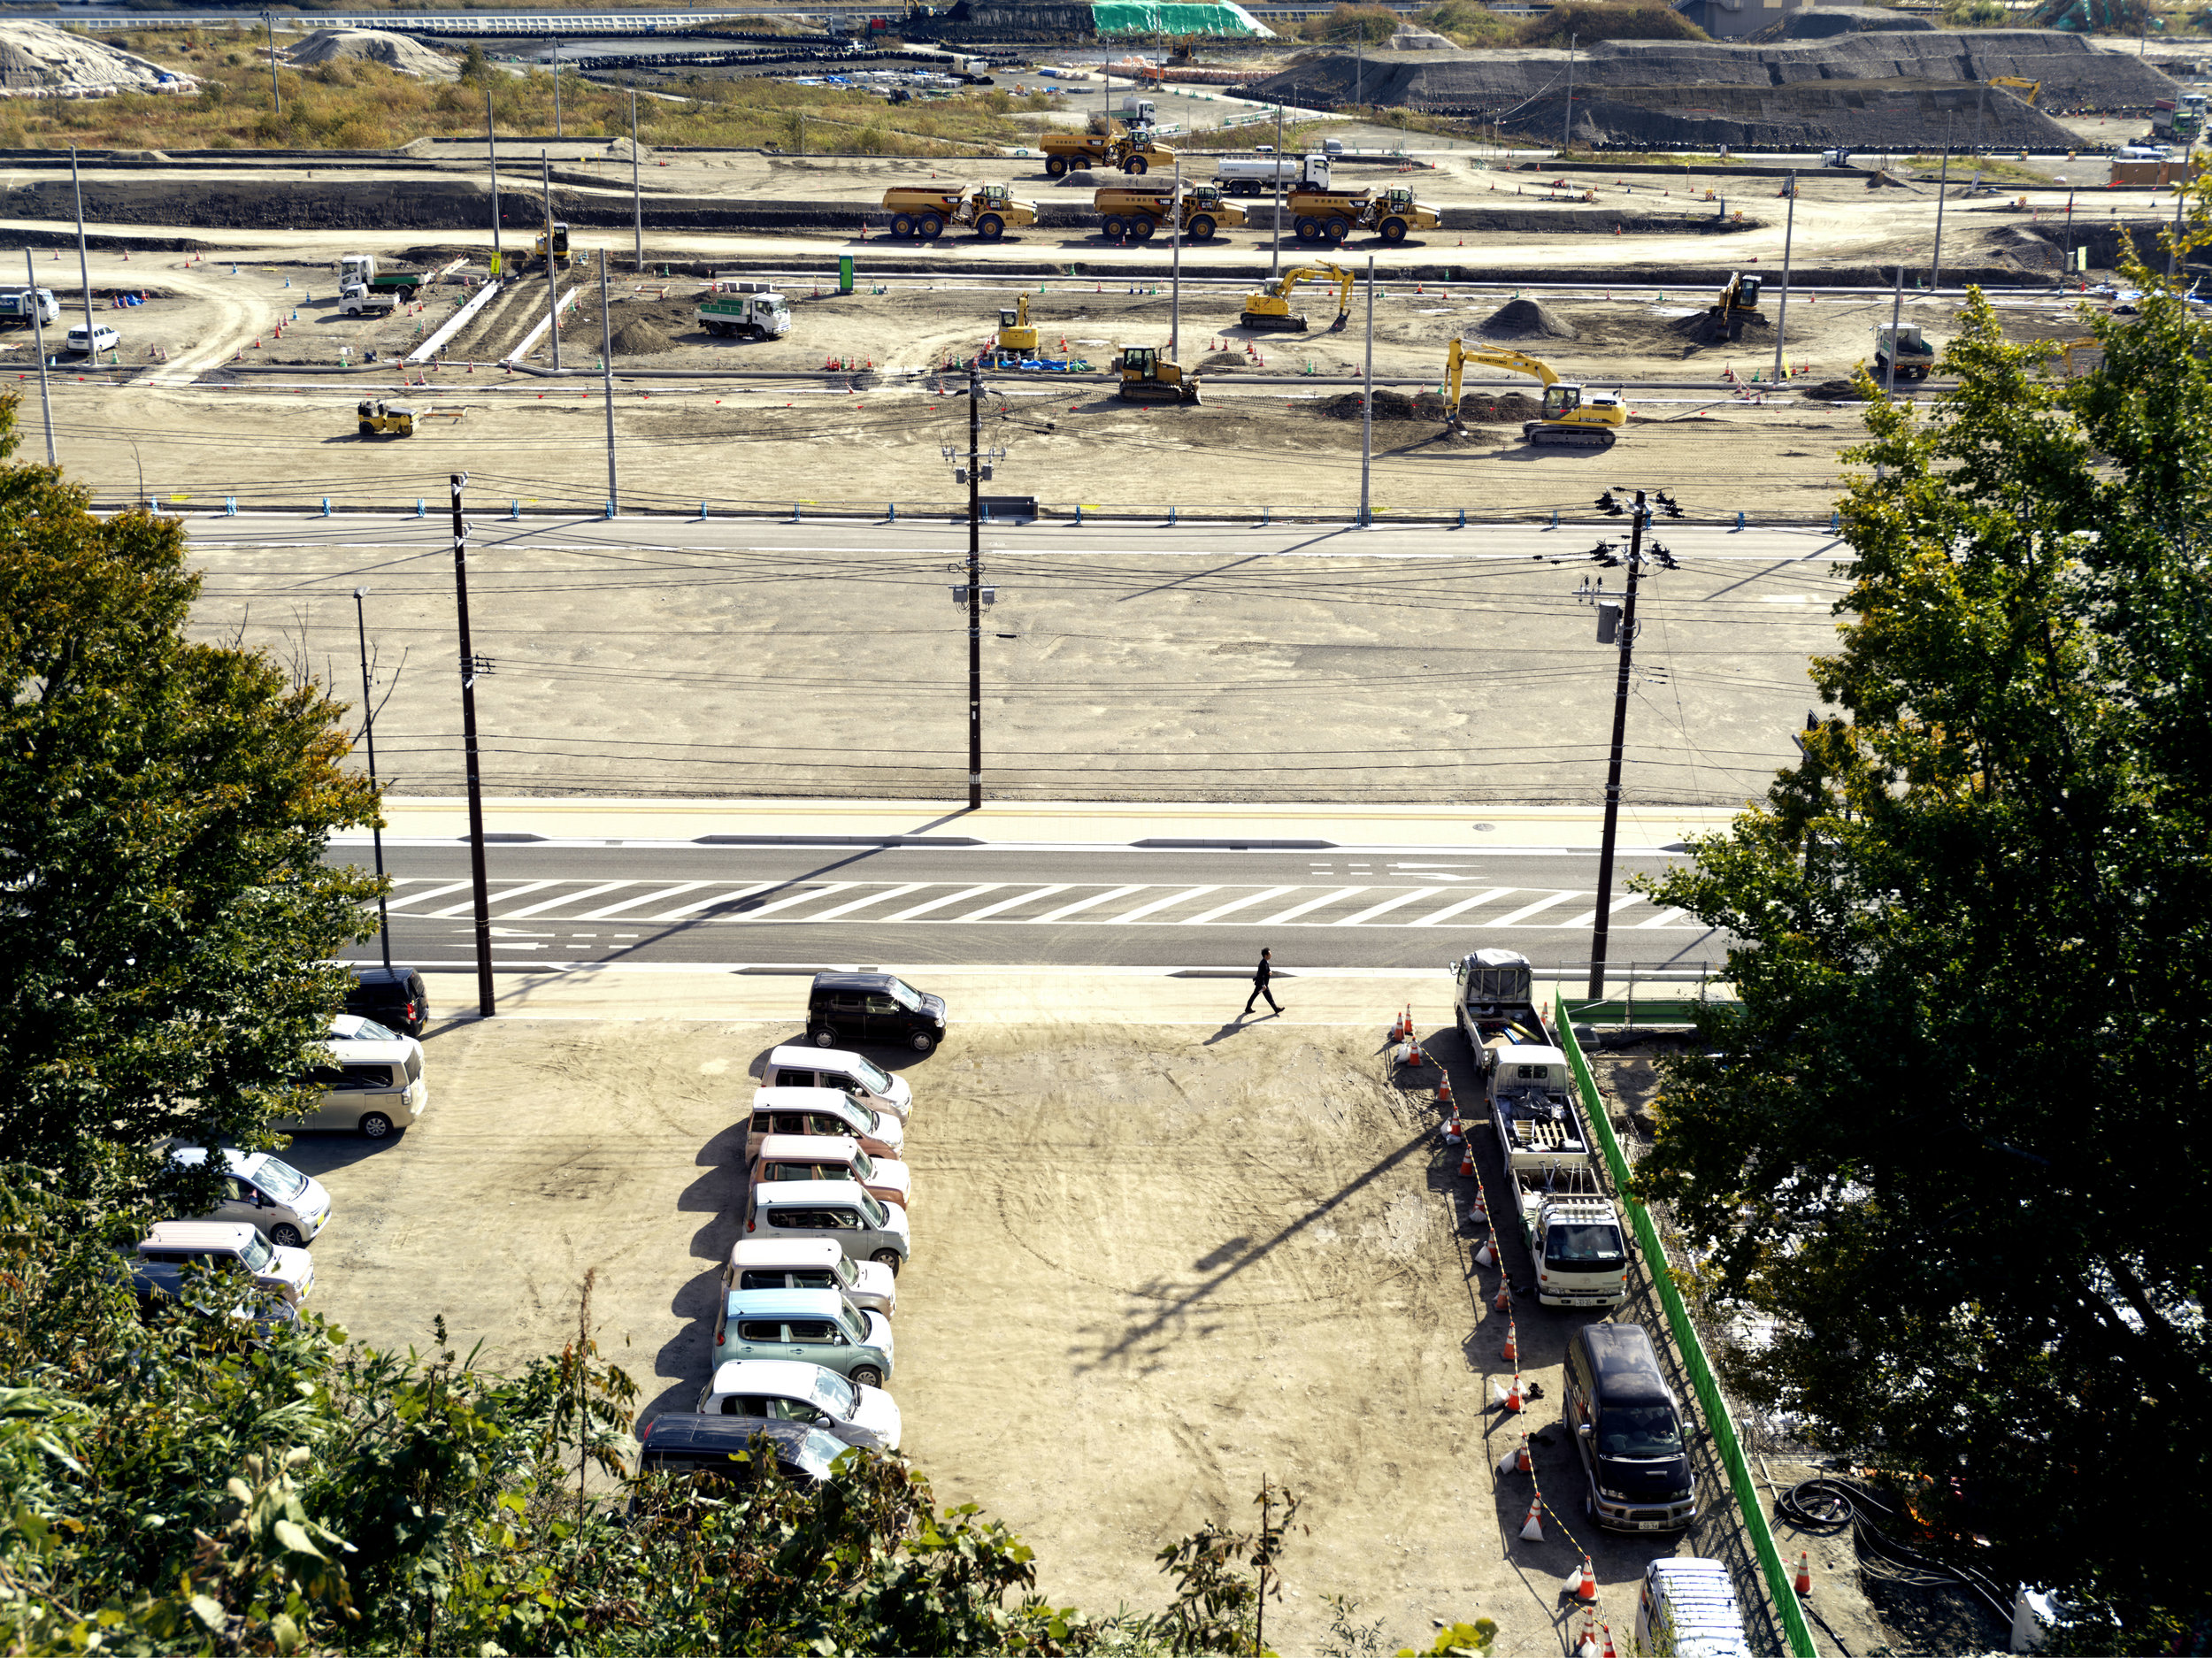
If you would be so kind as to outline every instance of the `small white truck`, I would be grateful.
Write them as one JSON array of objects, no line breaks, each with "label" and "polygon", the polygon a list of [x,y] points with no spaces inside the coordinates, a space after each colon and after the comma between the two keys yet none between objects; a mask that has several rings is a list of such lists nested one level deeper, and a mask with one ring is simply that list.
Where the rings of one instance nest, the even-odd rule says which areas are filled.
[{"label": "small white truck", "polygon": [[787,298],[778,291],[719,293],[703,300],[695,313],[695,319],[709,334],[757,339],[779,338],[789,332],[792,320]]},{"label": "small white truck", "polygon": [[340,309],[347,316],[388,317],[394,312],[399,303],[396,296],[388,291],[371,289],[358,281],[346,284],[341,288]]},{"label": "small white truck", "polygon": [[50,324],[59,320],[60,310],[52,290],[42,288],[35,290],[27,288],[0,291],[0,326],[32,326],[35,316],[40,324]]},{"label": "small white truck", "polygon": [[1536,1267],[1538,1300],[1547,1307],[1609,1308],[1620,1306],[1627,1298],[1627,1255],[1625,1236],[1617,1213],[1587,1165],[1579,1170],[1514,1170],[1515,1198],[1525,1238]]}]

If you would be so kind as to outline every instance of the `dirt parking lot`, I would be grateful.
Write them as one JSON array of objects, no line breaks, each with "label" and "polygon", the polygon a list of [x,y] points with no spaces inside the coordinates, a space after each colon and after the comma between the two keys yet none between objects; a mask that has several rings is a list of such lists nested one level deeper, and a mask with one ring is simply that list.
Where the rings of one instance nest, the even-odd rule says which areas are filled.
[{"label": "dirt parking lot", "polygon": [[[1724,1552],[1735,1528],[1724,1503],[1687,1539],[1601,1539],[1581,1528],[1571,1447],[1557,1431],[1558,1365],[1577,1318],[1521,1307],[1522,1373],[1545,1394],[1520,1421],[1489,1409],[1505,1321],[1489,1309],[1497,1274],[1476,1268],[1456,1157],[1438,1142],[1434,1071],[1394,1075],[1382,1051],[1387,988],[1286,980],[1284,1021],[1072,1025],[960,1022],[938,1054],[910,1063],[916,1254],[901,1284],[899,1395],[913,1457],[948,1501],[974,1501],[1008,1519],[1038,1551],[1041,1588],[1058,1603],[1156,1609],[1166,1599],[1153,1551],[1209,1519],[1245,1525],[1263,1474],[1305,1496],[1276,1644],[1311,1652],[1327,1635],[1326,1594],[1351,1595],[1391,1645],[1426,1642],[1435,1618],[1496,1617],[1502,1654],[1559,1652],[1562,1585],[1586,1545],[1617,1634],[1632,1617],[1632,1581],[1652,1554]],[[704,1019],[531,1017],[438,1025],[426,1038],[432,1111],[396,1145],[303,1136],[288,1155],[332,1188],[337,1217],[318,1246],[317,1308],[375,1345],[426,1345],[434,1314],[496,1367],[557,1346],[572,1323],[580,1279],[595,1265],[602,1347],[640,1380],[648,1412],[687,1408],[706,1377],[714,1274],[741,1224],[741,1122],[758,1061],[792,1026]],[[1542,1545],[1519,1540],[1531,1482],[1492,1470],[1525,1422],[1537,1432],[1537,1470],[1555,1513]],[[1220,985],[1223,1016],[1235,1013],[1244,986]],[[1366,996],[1375,1017],[1339,1023]]]}]

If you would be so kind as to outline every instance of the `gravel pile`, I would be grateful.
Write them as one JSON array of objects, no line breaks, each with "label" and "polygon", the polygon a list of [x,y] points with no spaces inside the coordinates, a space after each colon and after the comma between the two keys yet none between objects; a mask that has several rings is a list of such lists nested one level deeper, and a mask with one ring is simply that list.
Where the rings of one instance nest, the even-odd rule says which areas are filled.
[{"label": "gravel pile", "polygon": [[1576,330],[1537,301],[1517,298],[1506,303],[1479,326],[1477,332],[1489,338],[1512,340],[1549,339],[1573,339],[1578,337]]},{"label": "gravel pile", "polygon": [[374,29],[321,29],[287,53],[294,65],[311,66],[338,60],[372,61],[426,81],[455,81],[460,73],[458,62],[405,35]]},{"label": "gravel pile", "polygon": [[[1405,420],[1414,418],[1417,413],[1415,398],[1388,388],[1378,388],[1374,394],[1375,417],[1378,420]],[[1320,403],[1320,411],[1329,418],[1358,420],[1363,415],[1363,394],[1353,390]]]},{"label": "gravel pile", "polygon": [[626,321],[611,334],[611,342],[613,352],[625,357],[657,355],[675,349],[675,342],[658,327],[649,322],[634,319]]}]

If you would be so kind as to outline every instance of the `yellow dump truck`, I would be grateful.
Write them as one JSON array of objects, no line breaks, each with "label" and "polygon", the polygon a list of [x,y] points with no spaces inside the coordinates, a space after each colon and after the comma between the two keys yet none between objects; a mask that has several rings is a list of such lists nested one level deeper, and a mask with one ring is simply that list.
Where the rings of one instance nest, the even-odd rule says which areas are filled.
[{"label": "yellow dump truck", "polygon": [[[1125,235],[1140,242],[1171,229],[1175,216],[1174,190],[1171,183],[1150,186],[1109,186],[1099,188],[1094,197],[1094,209],[1101,216],[1101,227],[1107,239],[1118,241]],[[1224,200],[1220,191],[1210,184],[1186,185],[1182,194],[1182,231],[1191,241],[1210,241],[1217,228],[1241,226],[1248,219],[1244,209]]]},{"label": "yellow dump truck", "polygon": [[1401,243],[1410,231],[1434,229],[1441,225],[1438,211],[1416,202],[1410,188],[1379,190],[1336,188],[1294,188],[1286,197],[1286,211],[1293,221],[1299,242],[1340,243],[1357,230],[1374,231],[1386,243]]},{"label": "yellow dump truck", "polygon": [[1044,135],[1041,144],[1046,154],[1046,174],[1056,180],[1073,169],[1101,167],[1118,169],[1133,175],[1142,175],[1154,167],[1171,167],[1178,153],[1144,135],[1118,133],[1107,136],[1072,133],[1054,133]]},{"label": "yellow dump truck", "polygon": [[949,226],[971,226],[983,241],[1000,240],[1009,226],[1029,226],[1037,221],[1036,203],[1012,199],[1006,186],[1000,184],[965,186],[893,188],[884,194],[882,207],[891,213],[890,229],[893,236],[933,240]]}]

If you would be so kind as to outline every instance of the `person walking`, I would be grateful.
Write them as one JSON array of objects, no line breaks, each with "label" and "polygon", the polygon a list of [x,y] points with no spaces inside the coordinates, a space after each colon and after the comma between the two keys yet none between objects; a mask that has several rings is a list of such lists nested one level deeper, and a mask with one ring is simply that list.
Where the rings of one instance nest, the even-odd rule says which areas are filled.
[{"label": "person walking", "polygon": [[1240,1017],[1251,1016],[1256,1002],[1264,996],[1272,1010],[1279,1016],[1284,1010],[1273,996],[1270,986],[1271,976],[1271,950],[1263,948],[1253,979],[1253,990]]}]

